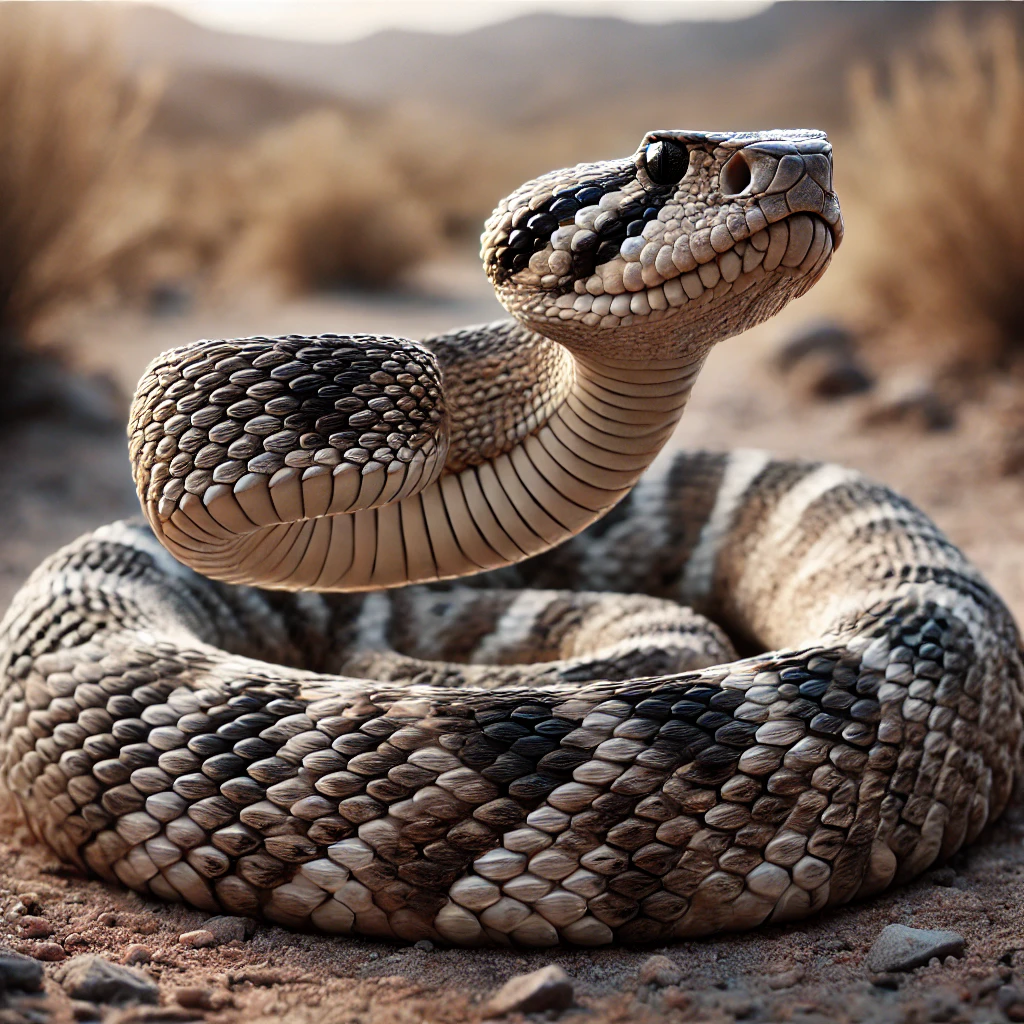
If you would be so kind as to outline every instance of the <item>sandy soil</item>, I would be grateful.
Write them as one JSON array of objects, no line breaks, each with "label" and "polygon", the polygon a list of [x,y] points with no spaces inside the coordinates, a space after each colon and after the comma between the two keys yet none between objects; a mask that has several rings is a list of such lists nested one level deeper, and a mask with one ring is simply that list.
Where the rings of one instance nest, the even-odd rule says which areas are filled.
[{"label": "sandy soil", "polygon": [[[612,950],[527,953],[406,948],[364,941],[324,939],[260,925],[251,939],[208,949],[190,949],[177,938],[202,924],[204,914],[154,903],[70,875],[12,819],[0,822],[0,941],[32,955],[60,957],[94,953],[119,961],[134,943],[145,947],[141,967],[159,982],[164,1010],[108,1011],[117,1020],[289,1021],[328,1024],[481,1020],[484,1000],[504,979],[555,962],[575,980],[577,1007],[562,1014],[563,1021],[947,1021],[1020,1020],[1011,987],[1018,967],[1024,1001],[1024,804],[1021,799],[991,832],[952,864],[897,892],[796,925],[642,951]],[[705,370],[677,437],[678,445],[716,447],[753,446],[783,454],[828,458],[858,467],[903,491],[924,507],[979,564],[1019,615],[1024,611],[1024,483],[999,477],[992,468],[997,429],[989,406],[965,408],[955,430],[924,435],[909,428],[865,429],[858,424],[868,398],[825,403],[797,402],[766,364],[772,345],[812,310],[798,305],[781,320],[721,347]],[[74,341],[80,360],[130,386],[153,353],[197,337],[322,331],[387,331],[417,336],[452,325],[489,319],[499,313],[478,273],[460,269],[453,286],[416,298],[346,296],[275,306],[267,302],[155,320],[129,314],[78,323]],[[135,510],[121,431],[33,425],[7,433],[0,468],[0,605],[44,554],[86,529]],[[895,978],[872,977],[863,960],[878,931],[892,923],[958,929],[966,940],[966,956]],[[32,1020],[48,1008],[57,1020],[86,1019],[96,1008],[72,1004],[52,976],[41,999],[14,999],[0,1021]],[[680,984],[663,988],[639,983],[638,970],[652,952],[666,954],[683,972]],[[45,918],[54,934],[25,939],[24,914]]]}]

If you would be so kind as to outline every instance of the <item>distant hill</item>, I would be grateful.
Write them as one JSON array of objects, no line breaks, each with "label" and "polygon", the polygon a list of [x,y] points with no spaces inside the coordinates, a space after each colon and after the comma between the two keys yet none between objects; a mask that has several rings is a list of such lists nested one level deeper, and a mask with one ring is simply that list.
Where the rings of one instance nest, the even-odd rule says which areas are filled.
[{"label": "distant hill", "polygon": [[606,18],[537,13],[456,35],[390,30],[355,41],[323,44],[231,34],[202,27],[161,8],[116,4],[125,59],[132,67],[163,65],[172,72],[165,113],[168,124],[216,125],[218,103],[237,124],[257,126],[333,100],[368,108],[412,100],[478,119],[495,120],[517,126],[563,120],[569,115],[629,117],[648,125],[659,113],[686,127],[764,127],[805,123],[833,130],[842,123],[846,72],[855,62],[875,62],[895,49],[910,46],[940,11],[975,22],[996,12],[1023,21],[1023,5],[1002,3],[842,2],[780,2],[747,19],[651,24]]}]

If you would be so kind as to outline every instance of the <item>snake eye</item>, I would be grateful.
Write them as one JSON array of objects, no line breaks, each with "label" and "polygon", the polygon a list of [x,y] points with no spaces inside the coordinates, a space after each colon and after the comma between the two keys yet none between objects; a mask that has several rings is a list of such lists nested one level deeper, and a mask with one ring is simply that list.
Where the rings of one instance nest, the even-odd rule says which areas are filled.
[{"label": "snake eye", "polygon": [[688,169],[689,157],[686,148],[667,140],[657,140],[646,147],[645,158],[647,173],[653,183],[660,185],[671,185],[680,181]]}]

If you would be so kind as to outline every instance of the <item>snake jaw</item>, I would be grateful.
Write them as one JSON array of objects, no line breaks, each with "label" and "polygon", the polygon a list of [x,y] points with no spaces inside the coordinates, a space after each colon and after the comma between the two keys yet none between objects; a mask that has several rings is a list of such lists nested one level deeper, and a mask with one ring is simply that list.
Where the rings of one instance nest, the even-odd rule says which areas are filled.
[{"label": "snake jaw", "polygon": [[[500,299],[514,317],[538,332],[583,353],[617,356],[628,342],[643,359],[679,356],[681,346],[705,348],[727,335],[759,323],[812,286],[826,268],[842,236],[842,220],[832,184],[831,147],[822,132],[707,133],[687,131],[649,131],[630,160],[581,165],[528,182],[500,204],[488,222],[482,240],[482,258]],[[669,165],[681,175],[675,183],[665,177]]]}]

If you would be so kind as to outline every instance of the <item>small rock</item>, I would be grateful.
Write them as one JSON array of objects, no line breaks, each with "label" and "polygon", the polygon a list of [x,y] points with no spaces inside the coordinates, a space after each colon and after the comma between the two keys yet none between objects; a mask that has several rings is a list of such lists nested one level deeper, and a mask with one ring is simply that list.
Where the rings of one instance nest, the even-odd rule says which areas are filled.
[{"label": "small rock", "polygon": [[13,990],[35,992],[42,988],[44,975],[43,969],[37,960],[4,948],[0,953],[0,990],[7,991]]},{"label": "small rock", "polygon": [[867,427],[906,425],[925,431],[949,430],[956,425],[956,414],[953,408],[927,380],[901,379],[897,377],[885,387],[862,416],[862,424]]},{"label": "small rock", "polygon": [[229,985],[240,984],[247,982],[257,987],[271,987],[288,982],[291,978],[288,972],[263,965],[244,968],[236,972],[229,972],[227,979]]},{"label": "small rock", "polygon": [[63,942],[65,949],[76,946],[83,946],[88,945],[88,943],[84,936],[76,932],[72,932],[66,936]]},{"label": "small rock", "polygon": [[102,1016],[102,1012],[100,1008],[94,1004],[83,1000],[70,1000],[70,1006],[73,1018],[77,1021],[93,1021],[100,1020]]},{"label": "small rock", "polygon": [[18,930],[20,935],[25,938],[44,938],[48,937],[53,933],[53,929],[49,921],[42,917],[27,915],[20,918],[18,925]]},{"label": "small rock", "polygon": [[55,942],[42,942],[33,947],[29,951],[31,956],[38,960],[49,962],[57,962],[65,959],[67,955],[62,946]]},{"label": "small rock", "polygon": [[683,989],[678,987],[670,986],[661,993],[662,1003],[667,1010],[677,1010],[684,1011],[689,1009],[693,1001],[693,997]]},{"label": "small rock", "polygon": [[643,984],[649,984],[662,988],[678,984],[682,979],[682,972],[669,958],[663,955],[652,955],[644,961],[639,970],[638,975],[639,981]]},{"label": "small rock", "polygon": [[212,990],[198,987],[183,987],[175,990],[174,999],[181,1006],[189,1009],[210,1010],[215,1008],[214,994]]},{"label": "small rock", "polygon": [[429,939],[422,939],[415,942],[414,947],[416,949],[425,952],[432,952],[434,949],[434,945]]},{"label": "small rock", "polygon": [[999,987],[996,992],[996,1001],[999,1008],[1005,1010],[1010,1006],[1022,1001],[1022,997],[1020,992],[1015,986],[1006,984]]},{"label": "small rock", "polygon": [[901,983],[901,979],[899,975],[888,973],[873,976],[871,980],[872,985],[878,988],[889,990],[897,990]]},{"label": "small rock", "polygon": [[965,942],[961,934],[951,931],[912,928],[898,924],[892,924],[883,929],[869,951],[866,963],[869,970],[882,974],[897,971],[907,971],[927,964],[932,957],[962,956]]},{"label": "small rock", "polygon": [[150,963],[152,959],[152,952],[149,947],[138,943],[132,943],[127,948],[121,960],[122,964],[131,966],[136,965]]},{"label": "small rock", "polygon": [[810,397],[825,399],[842,397],[867,391],[873,386],[873,378],[858,356],[855,336],[850,330],[839,324],[828,322],[811,326],[793,336],[776,351],[773,362],[778,372],[787,377],[794,388]]},{"label": "small rock", "polygon": [[769,987],[775,990],[779,990],[792,987],[797,984],[803,979],[804,973],[803,968],[799,967],[795,967],[778,973],[770,974],[767,978],[767,983]]},{"label": "small rock", "polygon": [[180,944],[193,948],[206,948],[214,946],[218,943],[214,933],[206,929],[199,929],[193,931],[187,932],[180,935],[178,940]]},{"label": "small rock", "polygon": [[98,915],[97,922],[101,925],[107,927],[115,927],[118,922],[117,916],[113,913],[108,912]]},{"label": "small rock", "polygon": [[30,913],[35,913],[39,910],[40,902],[40,897],[36,892],[29,890],[17,893],[20,900]]},{"label": "small rock", "polygon": [[116,1005],[142,1004],[157,1004],[159,1000],[158,985],[137,969],[116,965],[96,955],[82,955],[73,959],[58,973],[57,978],[70,997],[91,1002]]},{"label": "small rock", "polygon": [[211,933],[219,945],[232,941],[247,941],[255,933],[256,923],[253,919],[234,916],[223,915],[209,918],[204,923],[202,929]]},{"label": "small rock", "polygon": [[530,973],[511,978],[488,1002],[484,1011],[486,1016],[502,1016],[512,1013],[534,1013],[549,1010],[562,1011],[573,1004],[573,983],[564,970],[553,964]]}]

